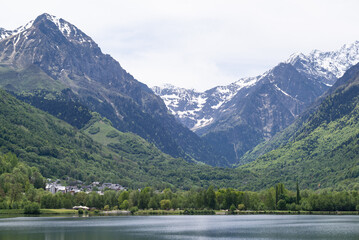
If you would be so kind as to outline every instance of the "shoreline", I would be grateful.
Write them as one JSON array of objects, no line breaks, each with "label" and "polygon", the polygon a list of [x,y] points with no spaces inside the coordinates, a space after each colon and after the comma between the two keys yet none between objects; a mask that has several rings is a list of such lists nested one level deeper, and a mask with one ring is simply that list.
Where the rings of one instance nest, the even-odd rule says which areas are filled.
[{"label": "shoreline", "polygon": [[47,216],[51,215],[56,216],[62,215],[67,216],[67,215],[84,216],[144,216],[179,215],[223,215],[221,216],[230,215],[359,215],[359,211],[290,211],[288,210],[284,211],[274,210],[252,211],[239,211],[237,210],[233,212],[225,210],[139,210],[133,213],[123,210],[101,211],[96,212],[90,211],[86,213],[82,214],[78,214],[78,210],[68,209],[41,209],[39,214],[24,214],[24,211],[21,209],[0,209],[0,218],[5,217],[10,215],[17,216]]}]

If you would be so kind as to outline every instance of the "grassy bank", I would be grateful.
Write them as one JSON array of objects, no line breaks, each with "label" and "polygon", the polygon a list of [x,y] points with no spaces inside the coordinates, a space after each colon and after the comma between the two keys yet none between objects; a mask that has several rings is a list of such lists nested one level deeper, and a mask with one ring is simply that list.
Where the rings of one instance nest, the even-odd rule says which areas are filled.
[{"label": "grassy bank", "polygon": [[40,212],[42,214],[77,214],[78,212],[77,210],[69,209],[41,209]]},{"label": "grassy bank", "polygon": [[24,214],[24,210],[22,209],[0,209],[0,214]]}]

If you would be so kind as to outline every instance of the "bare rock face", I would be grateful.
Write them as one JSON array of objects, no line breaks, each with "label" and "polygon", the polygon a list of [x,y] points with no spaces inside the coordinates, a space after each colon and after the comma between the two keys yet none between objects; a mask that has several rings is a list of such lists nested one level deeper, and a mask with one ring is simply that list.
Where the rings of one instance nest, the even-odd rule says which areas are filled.
[{"label": "bare rock face", "polygon": [[[182,125],[170,114],[162,99],[156,95],[144,84],[135,79],[121,67],[119,63],[109,55],[103,54],[101,50],[93,40],[75,26],[64,20],[47,14],[43,14],[24,26],[12,31],[0,29],[0,64],[13,69],[23,69],[33,65],[38,67],[52,79],[57,80],[64,88],[69,88],[76,95],[80,102],[91,110],[99,113],[112,121],[114,127],[122,131],[131,131],[152,142],[163,151],[175,157],[182,157],[190,161],[194,160],[201,161],[213,161],[220,158],[216,157],[210,149],[198,136]],[[46,84],[42,87],[47,89]],[[29,80],[25,77],[24,81]]]},{"label": "bare rock face", "polygon": [[323,94],[328,87],[321,83],[311,81],[297,71],[292,65],[282,63],[277,66],[266,74],[256,85],[251,88],[240,91],[224,106],[222,111],[218,114],[215,122],[207,127],[201,129],[204,139],[211,142],[215,145],[221,144],[215,140],[219,134],[222,144],[226,144],[227,148],[231,145],[233,146],[234,158],[232,162],[237,164],[243,154],[263,141],[272,138],[275,134],[291,124],[304,109],[317,98]]}]

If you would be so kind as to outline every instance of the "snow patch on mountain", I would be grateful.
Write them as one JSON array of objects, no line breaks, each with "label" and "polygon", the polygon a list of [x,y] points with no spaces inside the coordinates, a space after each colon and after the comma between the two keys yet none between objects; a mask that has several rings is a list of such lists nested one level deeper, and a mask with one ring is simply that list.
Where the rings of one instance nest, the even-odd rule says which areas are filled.
[{"label": "snow patch on mountain", "polygon": [[190,129],[193,131],[194,131],[200,128],[202,128],[206,126],[207,126],[213,122],[214,118],[212,117],[211,116],[208,120],[208,118],[204,118],[197,120],[196,124]]},{"label": "snow patch on mountain", "polygon": [[285,95],[289,97],[292,97],[290,95],[277,86],[277,84],[274,84],[275,88],[279,91],[283,93]]},{"label": "snow patch on mountain", "polygon": [[162,87],[156,86],[151,89],[163,99],[168,108],[181,122],[194,131],[210,124],[214,121],[213,115],[226,103],[230,101],[238,92],[241,89],[253,86],[262,76],[252,77],[243,78],[226,86],[219,86],[208,90],[204,92],[200,92],[193,89],[188,89],[176,87],[170,84],[164,84]]},{"label": "snow patch on mountain", "polygon": [[33,20],[22,26],[21,26],[17,28],[14,30],[7,30],[3,28],[0,28],[0,41],[1,41],[17,34],[23,32],[31,27],[34,21]]}]

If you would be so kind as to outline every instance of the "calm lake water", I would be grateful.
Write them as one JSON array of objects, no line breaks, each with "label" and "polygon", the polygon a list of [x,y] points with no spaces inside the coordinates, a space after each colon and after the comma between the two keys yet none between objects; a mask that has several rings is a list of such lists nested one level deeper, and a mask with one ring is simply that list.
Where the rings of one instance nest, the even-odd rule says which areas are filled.
[{"label": "calm lake water", "polygon": [[0,240],[16,239],[25,240],[42,239],[51,240],[74,239],[79,240],[136,239],[189,239],[193,240],[216,239],[342,239],[359,239],[359,216],[327,216],[305,215],[288,216],[278,215],[239,215],[235,216],[133,216],[123,217],[119,216],[109,217],[91,217],[87,218],[71,217],[30,217],[4,218],[0,219]]}]

